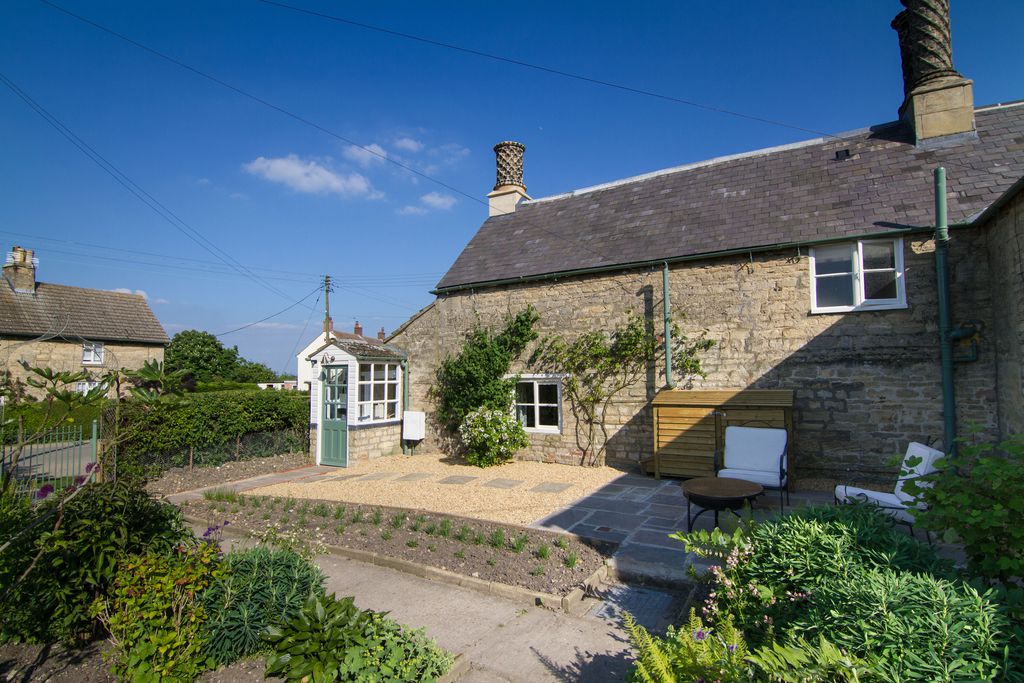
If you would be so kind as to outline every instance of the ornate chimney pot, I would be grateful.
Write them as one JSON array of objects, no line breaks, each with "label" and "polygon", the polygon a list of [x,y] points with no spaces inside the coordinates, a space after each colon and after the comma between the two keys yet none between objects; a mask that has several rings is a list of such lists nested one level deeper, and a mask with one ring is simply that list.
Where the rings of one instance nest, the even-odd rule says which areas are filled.
[{"label": "ornate chimney pot", "polygon": [[489,216],[495,216],[514,212],[518,203],[524,199],[531,199],[526,193],[524,181],[524,158],[525,146],[519,142],[511,141],[502,141],[493,147],[496,157],[496,183],[491,193],[487,194],[489,201]]}]

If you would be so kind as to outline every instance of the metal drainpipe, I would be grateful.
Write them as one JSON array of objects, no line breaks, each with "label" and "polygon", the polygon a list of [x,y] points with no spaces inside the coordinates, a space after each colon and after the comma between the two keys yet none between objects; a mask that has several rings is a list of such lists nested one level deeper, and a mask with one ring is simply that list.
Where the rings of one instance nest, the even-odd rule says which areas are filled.
[{"label": "metal drainpipe", "polygon": [[675,382],[672,367],[671,330],[669,283],[669,265],[666,260],[663,264],[663,304],[665,368],[667,385],[669,389],[675,389]]},{"label": "metal drainpipe", "polygon": [[[408,364],[407,360],[402,360],[400,363],[403,378],[402,395],[402,407],[403,421],[405,412],[408,408],[409,400],[409,377]],[[409,447],[407,441],[403,438],[401,438],[402,448],[403,455],[408,455],[409,451]]]},{"label": "metal drainpipe", "polygon": [[953,354],[951,333],[949,289],[949,277],[948,254],[949,238],[947,220],[947,204],[946,173],[944,167],[937,167],[934,172],[936,225],[935,239],[936,243],[936,276],[938,305],[943,406],[944,444],[948,455],[952,457],[956,455],[956,417]]}]

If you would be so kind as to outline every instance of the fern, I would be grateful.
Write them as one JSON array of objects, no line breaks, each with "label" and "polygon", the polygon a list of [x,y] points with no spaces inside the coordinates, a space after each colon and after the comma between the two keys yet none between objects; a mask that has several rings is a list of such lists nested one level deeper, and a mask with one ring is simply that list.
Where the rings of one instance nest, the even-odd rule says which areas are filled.
[{"label": "fern", "polygon": [[821,636],[816,646],[801,637],[785,644],[775,642],[760,648],[747,656],[747,660],[759,668],[769,681],[781,683],[857,683],[868,680],[869,670],[863,661],[848,655]]},{"label": "fern", "polygon": [[637,657],[630,675],[630,680],[645,683],[675,683],[677,679],[672,672],[668,657],[656,639],[627,612],[623,612],[623,621]]}]

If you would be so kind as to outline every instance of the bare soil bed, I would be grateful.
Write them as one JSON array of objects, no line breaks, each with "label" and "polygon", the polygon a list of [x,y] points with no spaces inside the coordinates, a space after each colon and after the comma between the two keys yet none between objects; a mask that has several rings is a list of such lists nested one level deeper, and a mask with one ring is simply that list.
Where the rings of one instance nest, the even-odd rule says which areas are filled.
[{"label": "bare soil bed", "polygon": [[160,496],[216,485],[266,474],[296,469],[310,464],[309,457],[306,453],[291,453],[287,454],[229,462],[219,466],[188,469],[187,467],[173,468],[165,472],[158,478],[149,482],[146,489],[151,493]]},{"label": "bare soil bed", "polygon": [[228,521],[233,532],[260,533],[273,526],[283,533],[293,532],[307,541],[373,552],[478,578],[556,595],[564,595],[580,585],[601,566],[614,548],[611,544],[592,545],[562,534],[410,509],[231,494],[223,500],[203,500],[182,503],[184,513],[214,528]]}]

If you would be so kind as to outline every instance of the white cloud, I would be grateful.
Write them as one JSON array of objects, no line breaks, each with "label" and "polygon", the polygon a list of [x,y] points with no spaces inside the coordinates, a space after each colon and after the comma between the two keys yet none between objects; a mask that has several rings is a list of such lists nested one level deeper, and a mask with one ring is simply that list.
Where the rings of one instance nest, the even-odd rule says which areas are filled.
[{"label": "white cloud", "polygon": [[125,294],[131,294],[140,296],[144,299],[148,300],[148,294],[143,290],[137,289],[133,290],[128,288],[115,288],[107,291],[110,291]]},{"label": "white cloud", "polygon": [[302,327],[296,324],[276,322],[258,322],[249,327],[259,329],[284,330],[298,330]]},{"label": "white cloud", "polygon": [[400,215],[421,215],[427,213],[427,209],[417,206],[407,205],[396,211]]},{"label": "white cloud", "polygon": [[424,144],[420,141],[409,137],[403,137],[394,141],[393,145],[395,148],[412,153],[418,153],[424,148]]},{"label": "white cloud", "polygon": [[436,157],[445,165],[454,165],[470,154],[470,150],[456,143],[448,143],[429,149],[429,155]]},{"label": "white cloud", "polygon": [[346,159],[358,164],[363,168],[367,168],[375,164],[382,163],[387,156],[387,152],[379,145],[374,143],[363,146],[351,145],[346,148],[343,153]]},{"label": "white cloud", "polygon": [[420,201],[430,207],[436,209],[447,210],[452,208],[457,201],[455,197],[437,192],[431,192],[420,197]]},{"label": "white cloud", "polygon": [[162,298],[158,298],[156,299],[151,302],[155,305],[159,305],[168,304],[171,302],[169,300]]},{"label": "white cloud", "polygon": [[373,189],[369,180],[364,176],[356,172],[345,174],[337,173],[313,160],[303,160],[293,153],[285,157],[271,158],[259,157],[253,161],[242,165],[246,172],[273,182],[283,184],[298,192],[310,194],[337,194],[344,197],[360,197],[379,198],[383,195]]}]

